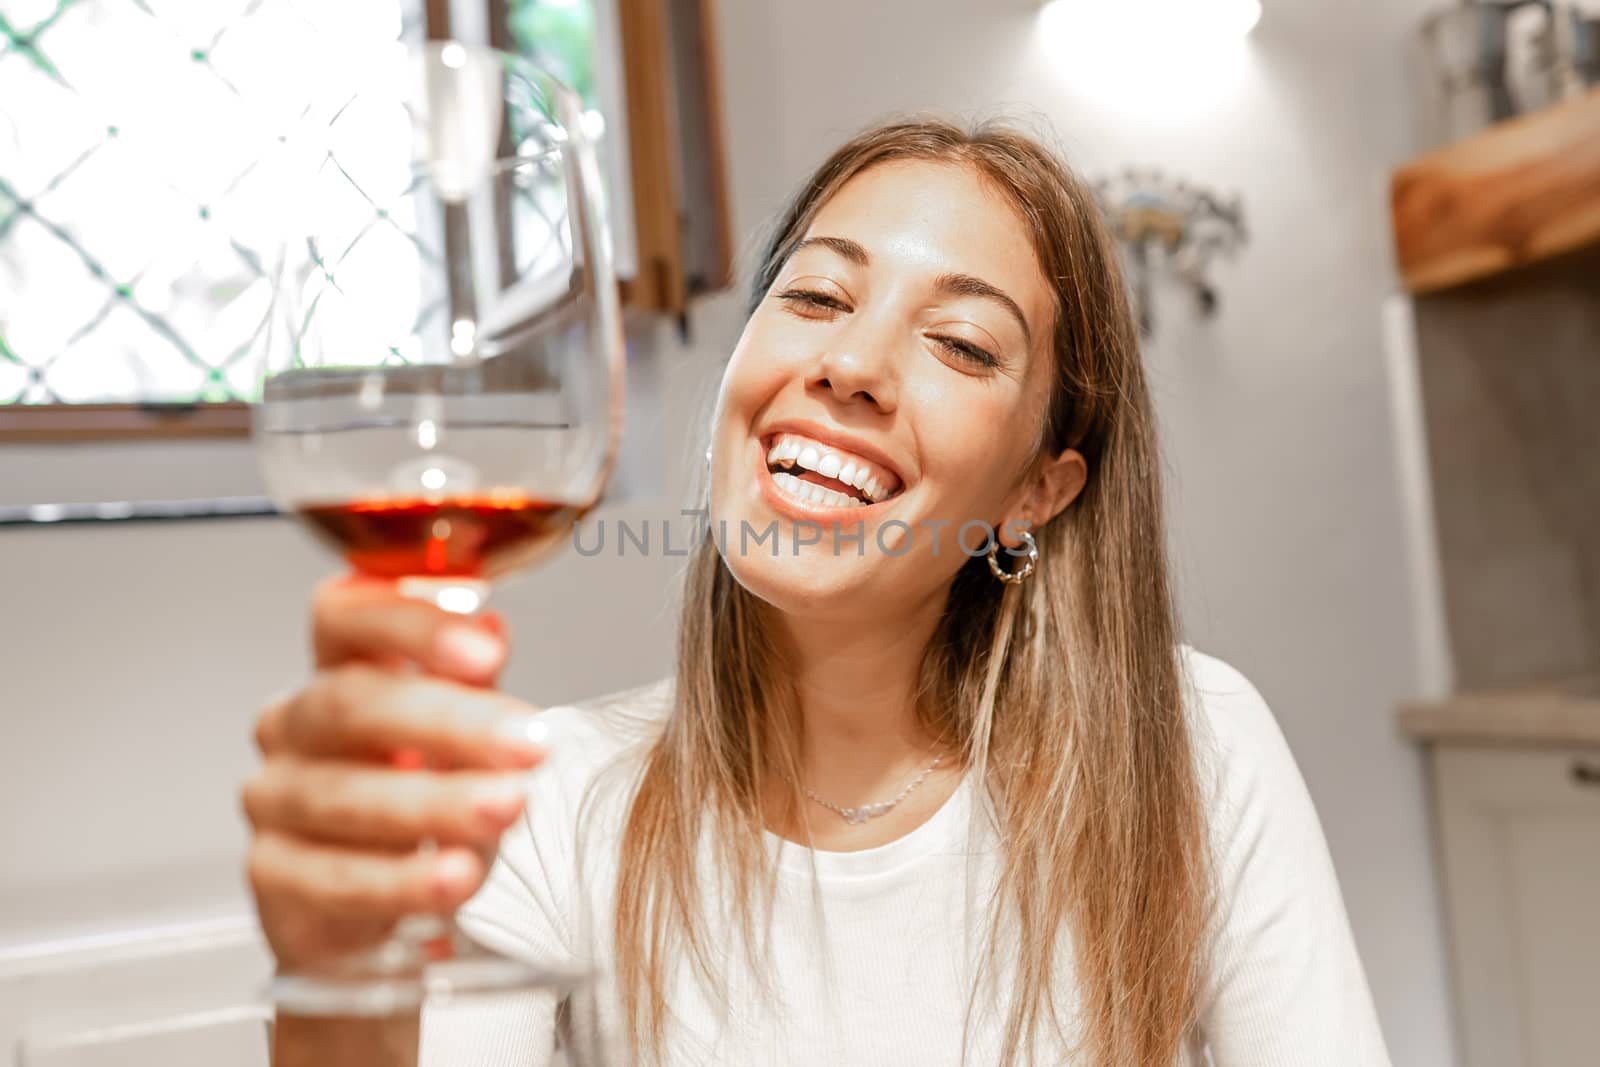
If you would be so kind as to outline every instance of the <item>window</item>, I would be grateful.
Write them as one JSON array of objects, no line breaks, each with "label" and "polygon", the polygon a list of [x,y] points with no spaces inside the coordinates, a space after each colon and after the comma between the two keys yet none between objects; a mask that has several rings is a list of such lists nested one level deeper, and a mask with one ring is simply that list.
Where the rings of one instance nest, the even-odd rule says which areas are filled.
[{"label": "window", "polygon": [[[640,269],[628,288],[639,308],[680,313],[692,291],[725,286],[728,270],[720,164],[684,193],[683,160],[719,159],[705,41],[686,39],[709,31],[709,6],[698,0],[488,0],[485,6],[439,0],[171,0],[157,5],[114,0],[12,0],[0,13],[0,436],[53,439],[129,435],[244,433],[254,373],[244,356],[266,313],[267,287],[260,256],[278,194],[269,165],[285,129],[326,77],[363,46],[447,29],[467,37],[461,13],[475,10],[491,41],[547,64],[598,108],[614,84],[620,136],[613,194],[626,244],[637,227]],[[362,160],[342,160],[352,226],[369,255],[415,256],[391,226],[385,233],[383,198]],[[663,99],[694,101],[694,114],[669,114],[658,105]],[[681,144],[678,128],[712,141],[709,152]],[[715,252],[693,271],[685,266],[706,246]],[[608,44],[598,24],[608,19],[620,41]]]},{"label": "window", "polygon": [[59,0],[51,7],[9,5],[14,20],[34,9],[38,19],[26,27],[0,21],[0,100],[7,101],[0,146],[0,405],[90,405],[89,414],[120,414],[113,405],[227,405],[225,424],[244,425],[238,402],[250,400],[255,369],[243,358],[264,321],[268,293],[261,255],[278,191],[266,165],[320,81],[363,44],[421,33],[421,8],[401,0],[315,5],[269,0],[246,4],[200,0],[158,5]]}]

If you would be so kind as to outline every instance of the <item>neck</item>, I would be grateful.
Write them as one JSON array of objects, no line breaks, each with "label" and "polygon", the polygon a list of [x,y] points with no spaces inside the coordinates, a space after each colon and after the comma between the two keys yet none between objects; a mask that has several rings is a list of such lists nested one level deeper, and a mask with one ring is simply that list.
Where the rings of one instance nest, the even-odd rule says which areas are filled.
[{"label": "neck", "polygon": [[835,803],[853,805],[888,799],[908,777],[932,760],[937,739],[928,735],[917,715],[916,694],[921,657],[939,622],[943,598],[909,612],[896,612],[893,617],[817,618],[783,615],[780,629],[795,681],[805,738],[800,757],[803,784]]}]

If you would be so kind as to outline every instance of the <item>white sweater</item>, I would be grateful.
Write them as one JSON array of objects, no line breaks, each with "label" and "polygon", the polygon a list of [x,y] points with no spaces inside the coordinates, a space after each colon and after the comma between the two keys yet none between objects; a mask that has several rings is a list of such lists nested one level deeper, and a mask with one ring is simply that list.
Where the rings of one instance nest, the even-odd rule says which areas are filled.
[{"label": "white sweater", "polygon": [[[967,1032],[969,1065],[995,1063],[995,1016],[979,1011],[967,1031],[972,954],[988,919],[977,906],[997,869],[994,847],[974,813],[971,782],[963,782],[932,819],[889,845],[851,853],[813,852],[768,838],[779,857],[780,885],[772,916],[766,994],[739,955],[729,956],[726,996],[710,996],[686,975],[668,1001],[675,1018],[667,1062],[671,1065],[831,1065],[957,1067]],[[1181,1061],[1182,1067],[1239,1067],[1386,1067],[1388,1060],[1324,838],[1303,781],[1267,705],[1243,676],[1219,660],[1185,649],[1194,698],[1191,710],[1208,806],[1220,900],[1198,1027]],[[648,726],[670,708],[671,686],[664,682],[597,703],[549,710],[558,754],[532,779],[528,814],[507,834],[490,881],[462,913],[463,926],[484,943],[530,959],[579,962],[611,974],[617,843]],[[560,1016],[554,996],[534,994],[430,1009],[424,1020],[422,1067],[546,1067],[557,1032],[573,1067],[624,1067],[628,1063],[620,998],[614,982],[604,979],[571,995]],[[1073,997],[1069,972],[1055,987]]]}]

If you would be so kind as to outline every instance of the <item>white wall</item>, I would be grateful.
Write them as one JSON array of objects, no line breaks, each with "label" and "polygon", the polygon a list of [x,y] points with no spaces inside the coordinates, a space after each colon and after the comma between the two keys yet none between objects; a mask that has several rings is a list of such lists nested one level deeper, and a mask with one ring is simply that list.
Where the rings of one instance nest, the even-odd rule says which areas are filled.
[{"label": "white wall", "polygon": [[[972,0],[808,0],[803,4],[724,0],[720,41],[736,230],[752,236],[827,148],[886,110],[933,108],[967,114],[1015,113],[1051,125],[1082,170],[1150,161],[1244,196],[1254,238],[1244,257],[1219,271],[1222,311],[1200,323],[1180,299],[1162,303],[1162,334],[1148,352],[1164,424],[1186,622],[1194,642],[1245,669],[1274,705],[1322,812],[1396,1064],[1444,1067],[1453,1058],[1420,762],[1389,725],[1392,704],[1415,689],[1417,670],[1379,332],[1379,301],[1393,287],[1384,216],[1384,174],[1413,144],[1404,40],[1423,2],[1269,0],[1265,20],[1228,71],[1194,71],[1170,93],[1102,71],[1042,36],[1031,4]],[[301,675],[305,592],[330,565],[286,524],[246,523],[0,532],[0,679],[0,954],[41,938],[147,920],[232,912],[243,906],[235,872],[242,838],[232,795],[251,765],[247,726],[260,700]],[[679,560],[568,557],[505,592],[518,650],[508,686],[548,703],[640,681],[667,671],[673,634],[669,594]],[[694,345],[681,351],[665,332],[639,356],[661,378],[663,399],[629,428],[652,454],[691,458],[703,396],[738,332],[740,296],[726,296],[696,312]],[[6,496],[48,498],[47,471],[26,452],[0,450],[0,484]],[[669,463],[657,496],[633,502],[630,513],[662,515],[679,499],[686,474]],[[101,449],[92,458],[113,473],[133,461],[125,450]],[[192,454],[229,462],[222,447],[199,444]]]}]

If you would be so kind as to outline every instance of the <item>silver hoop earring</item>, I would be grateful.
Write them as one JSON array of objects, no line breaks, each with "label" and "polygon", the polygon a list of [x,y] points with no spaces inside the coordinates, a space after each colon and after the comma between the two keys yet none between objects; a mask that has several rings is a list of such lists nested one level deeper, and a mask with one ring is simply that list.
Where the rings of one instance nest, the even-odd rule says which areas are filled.
[{"label": "silver hoop earring", "polygon": [[709,447],[706,451],[705,456],[706,462],[708,467],[712,465],[713,459],[713,451]]},{"label": "silver hoop earring", "polygon": [[1023,530],[1020,534],[1026,546],[1025,560],[1014,572],[1007,572],[1000,565],[997,559],[1001,546],[997,538],[987,557],[988,565],[994,577],[1007,584],[1019,585],[1029,577],[1034,571],[1039,559],[1039,552],[1034,537],[1028,532]]}]

